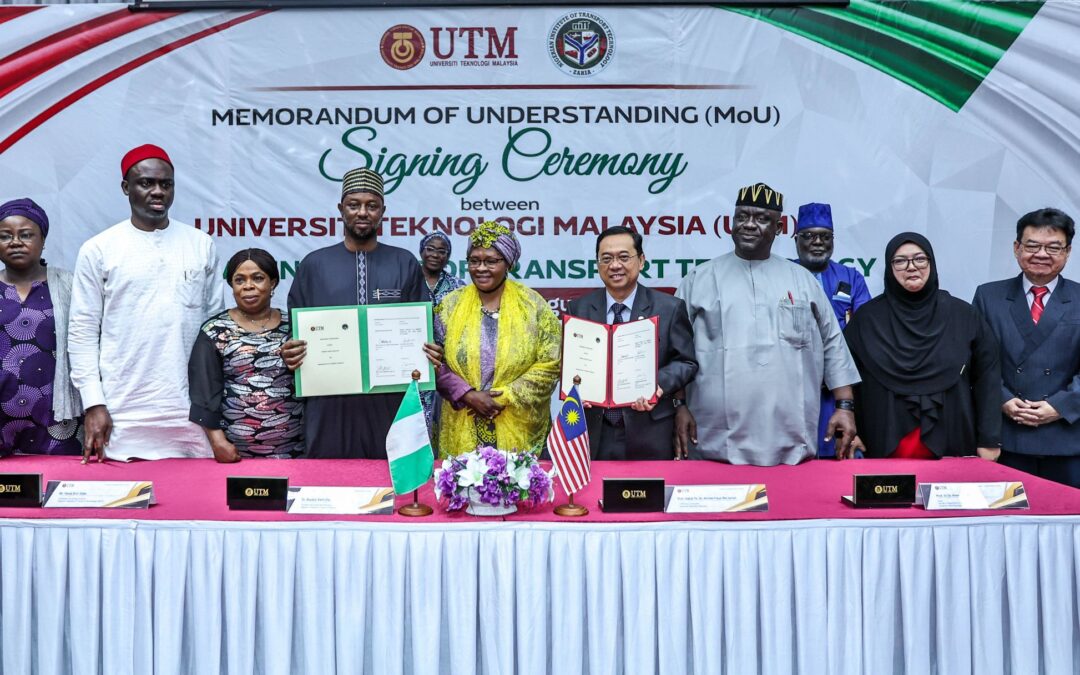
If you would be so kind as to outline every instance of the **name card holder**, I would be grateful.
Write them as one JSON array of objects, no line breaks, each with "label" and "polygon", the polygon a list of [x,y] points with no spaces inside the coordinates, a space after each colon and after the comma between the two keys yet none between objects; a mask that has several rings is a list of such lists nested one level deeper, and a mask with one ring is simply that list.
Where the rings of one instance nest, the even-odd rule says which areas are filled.
[{"label": "name card holder", "polygon": [[251,510],[286,511],[288,492],[288,477],[271,477],[229,476],[227,480],[227,504],[230,510]]},{"label": "name card holder", "polygon": [[663,512],[665,504],[665,484],[663,478],[603,478],[603,498],[600,502],[600,507],[604,512],[613,513],[628,513]]},{"label": "name card holder", "polygon": [[0,475],[0,507],[9,507],[14,508],[21,507],[37,508],[41,506],[42,496],[41,488],[42,474],[18,474],[6,473]]},{"label": "name card holder", "polygon": [[865,475],[855,474],[853,478],[853,495],[841,497],[844,502],[857,508],[905,508],[913,506],[916,496],[916,476],[912,474],[895,474]]}]

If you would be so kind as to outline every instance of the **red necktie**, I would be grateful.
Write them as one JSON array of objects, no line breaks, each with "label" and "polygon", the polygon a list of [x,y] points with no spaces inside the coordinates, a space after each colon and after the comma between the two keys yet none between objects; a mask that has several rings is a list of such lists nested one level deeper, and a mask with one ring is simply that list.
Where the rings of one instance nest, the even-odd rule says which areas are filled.
[{"label": "red necktie", "polygon": [[1034,323],[1037,325],[1044,311],[1044,298],[1049,291],[1047,287],[1043,286],[1032,286],[1031,291],[1034,297],[1031,307],[1031,316]]},{"label": "red necktie", "polygon": [[[614,426],[623,426],[624,422],[623,411],[621,408],[605,408],[603,417],[607,418],[608,422]],[[628,309],[624,304],[616,302],[612,305],[611,310],[613,314],[613,325],[624,323],[623,311]]]}]

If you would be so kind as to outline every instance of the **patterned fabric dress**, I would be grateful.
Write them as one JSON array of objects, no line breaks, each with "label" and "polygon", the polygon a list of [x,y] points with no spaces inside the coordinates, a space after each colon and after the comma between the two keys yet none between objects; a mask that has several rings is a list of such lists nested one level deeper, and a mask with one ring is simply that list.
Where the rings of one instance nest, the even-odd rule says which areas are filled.
[{"label": "patterned fabric dress", "polygon": [[[441,401],[436,390],[420,392],[421,400],[434,452],[438,454],[437,440],[439,435],[437,427],[441,408]],[[434,288],[428,287],[433,307],[437,307],[444,297],[453,291],[466,285],[465,281],[459,277],[450,275],[443,269]]]},{"label": "patterned fabric dress", "polygon": [[294,397],[293,376],[281,359],[280,348],[289,338],[291,329],[287,312],[281,311],[281,322],[277,327],[260,332],[250,332],[240,327],[226,311],[208,320],[203,326],[196,341],[189,366],[192,409],[192,420],[208,428],[221,427],[243,457],[289,458],[301,454],[304,448],[302,423],[303,404]]},{"label": "patterned fabric dress", "polygon": [[52,302],[47,283],[43,281],[34,283],[26,300],[20,299],[16,286],[0,282],[0,412],[0,456],[12,454],[35,454],[74,455],[81,454],[81,418],[59,422],[53,418],[53,381],[56,364],[55,357],[56,337]]}]

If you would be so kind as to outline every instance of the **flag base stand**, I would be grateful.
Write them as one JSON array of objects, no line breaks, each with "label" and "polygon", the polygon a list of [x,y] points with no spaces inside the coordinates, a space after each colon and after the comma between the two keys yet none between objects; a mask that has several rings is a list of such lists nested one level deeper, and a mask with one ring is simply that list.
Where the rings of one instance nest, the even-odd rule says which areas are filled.
[{"label": "flag base stand", "polygon": [[398,508],[397,513],[402,516],[411,517],[425,517],[433,514],[433,509],[428,505],[419,503],[418,498],[418,491],[413,491],[413,502],[404,506]]},{"label": "flag base stand", "polygon": [[586,515],[590,512],[584,505],[570,503],[553,508],[554,513],[561,517],[581,517]]},{"label": "flag base stand", "polygon": [[552,510],[555,514],[561,517],[581,517],[586,515],[590,512],[585,506],[574,503],[574,494],[571,493],[567,504],[556,507]]},{"label": "flag base stand", "polygon": [[433,513],[433,509],[429,505],[418,503],[413,503],[400,507],[398,510],[398,514],[402,516],[413,517],[425,517],[430,515]]}]

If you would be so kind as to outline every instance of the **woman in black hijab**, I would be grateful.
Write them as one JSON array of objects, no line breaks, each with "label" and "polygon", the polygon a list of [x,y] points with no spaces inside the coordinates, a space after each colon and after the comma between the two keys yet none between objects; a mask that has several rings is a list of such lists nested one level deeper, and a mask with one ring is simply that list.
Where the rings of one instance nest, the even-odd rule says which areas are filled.
[{"label": "woman in black hijab", "polygon": [[857,426],[868,457],[917,458],[931,459],[943,456],[977,455],[995,461],[999,454],[1001,422],[1001,381],[998,343],[989,328],[972,306],[939,289],[936,263],[931,243],[920,234],[908,232],[895,236],[886,247],[885,291],[858,310],[844,333],[863,380],[856,388]]}]

